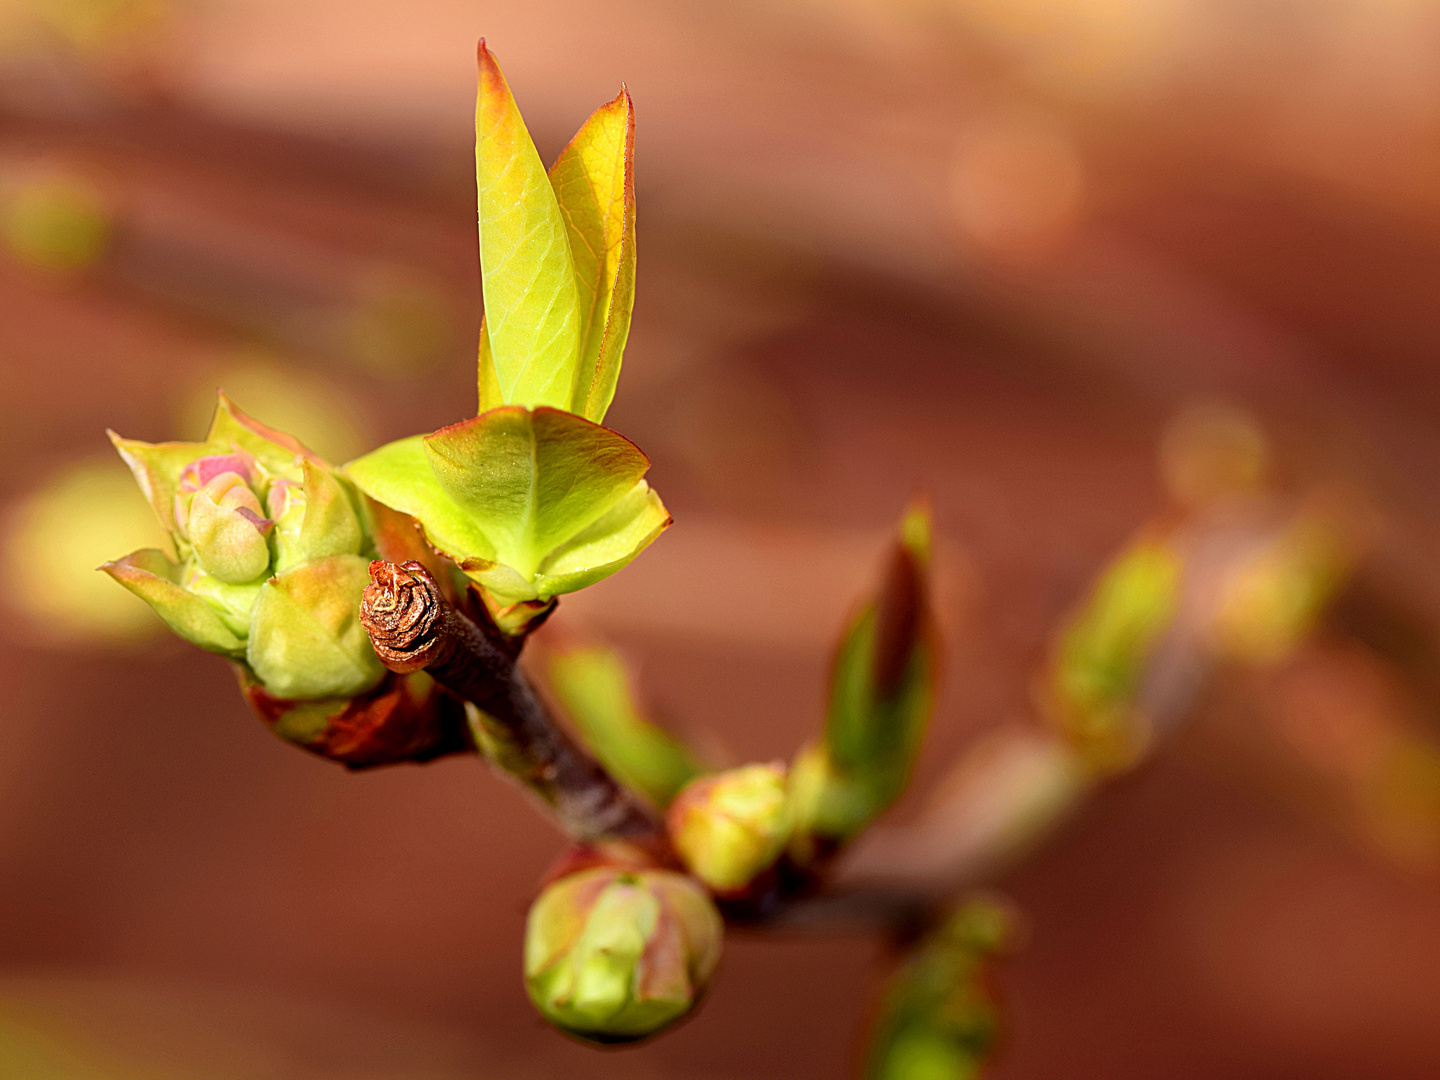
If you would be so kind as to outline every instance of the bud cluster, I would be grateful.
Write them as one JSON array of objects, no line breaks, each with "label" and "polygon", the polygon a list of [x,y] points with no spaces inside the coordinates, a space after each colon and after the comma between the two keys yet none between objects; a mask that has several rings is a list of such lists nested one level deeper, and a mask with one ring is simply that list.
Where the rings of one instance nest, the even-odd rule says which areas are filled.
[{"label": "bud cluster", "polygon": [[242,663],[258,684],[277,699],[349,698],[377,686],[385,673],[356,617],[360,594],[368,580],[369,540],[350,483],[293,439],[254,422],[222,395],[211,432],[204,443],[145,443],[111,436],[171,539],[176,560],[155,549],[141,550],[103,567],[118,581],[147,601],[175,632],[198,645]]}]

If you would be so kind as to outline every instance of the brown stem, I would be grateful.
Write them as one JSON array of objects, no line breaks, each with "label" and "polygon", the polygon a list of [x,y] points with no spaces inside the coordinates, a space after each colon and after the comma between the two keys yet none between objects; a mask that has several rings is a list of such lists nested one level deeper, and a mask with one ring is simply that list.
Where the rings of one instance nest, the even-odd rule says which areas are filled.
[{"label": "brown stem", "polygon": [[559,726],[516,664],[524,638],[509,638],[492,626],[479,625],[446,601],[431,573],[419,562],[393,563],[375,560],[370,567],[372,582],[365,590],[359,614],[378,655],[390,669],[401,673],[424,669],[434,680],[473,704],[480,715],[471,717],[478,743],[488,759],[544,802],[568,837],[586,843],[620,840],[658,849],[666,847],[660,819],[606,771]]}]

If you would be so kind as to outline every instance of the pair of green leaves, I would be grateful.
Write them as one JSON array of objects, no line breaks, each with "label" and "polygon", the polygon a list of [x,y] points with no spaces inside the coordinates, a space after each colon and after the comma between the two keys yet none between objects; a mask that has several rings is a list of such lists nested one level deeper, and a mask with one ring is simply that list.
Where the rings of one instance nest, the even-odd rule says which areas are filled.
[{"label": "pair of green leaves", "polygon": [[588,120],[546,173],[499,66],[482,41],[479,50],[476,159],[480,250],[485,307],[480,356],[480,412],[504,404],[555,407],[600,423],[613,397],[633,306],[635,274],[635,209],[633,175],[634,108],[625,89]]},{"label": "pair of green leaves", "polygon": [[453,560],[502,605],[547,599],[594,583],[626,565],[671,522],[668,512],[643,478],[649,461],[631,442],[599,425],[613,397],[633,306],[635,262],[632,107],[626,92],[594,113],[546,173],[500,69],[481,42],[476,151],[480,249],[486,315],[481,327],[478,417],[431,434],[391,443],[349,465],[348,473],[370,497],[419,520],[430,545]]}]

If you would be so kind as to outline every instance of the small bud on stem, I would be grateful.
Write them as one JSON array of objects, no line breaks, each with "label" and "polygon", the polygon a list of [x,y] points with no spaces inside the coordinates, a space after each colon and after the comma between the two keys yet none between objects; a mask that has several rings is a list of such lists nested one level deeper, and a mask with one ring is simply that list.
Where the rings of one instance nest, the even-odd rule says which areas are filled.
[{"label": "small bud on stem", "polygon": [[548,884],[531,908],[527,921],[524,976],[530,997],[546,1020],[582,1040],[603,1044],[632,1042],[655,1035],[692,1011],[704,993],[718,963],[723,943],[723,922],[712,901],[698,884],[681,874],[662,870],[632,872],[604,866],[577,872]]}]

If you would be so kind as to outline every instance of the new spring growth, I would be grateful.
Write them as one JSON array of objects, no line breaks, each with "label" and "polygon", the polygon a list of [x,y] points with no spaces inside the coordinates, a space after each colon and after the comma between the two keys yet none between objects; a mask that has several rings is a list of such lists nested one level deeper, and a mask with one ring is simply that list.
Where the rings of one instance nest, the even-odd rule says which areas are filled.
[{"label": "new spring growth", "polygon": [[1139,699],[1147,661],[1172,622],[1178,609],[1183,562],[1175,547],[1165,535],[1143,535],[1113,560],[1055,642],[1052,659],[1043,677],[1041,696],[1045,711],[1091,766],[1105,773],[1123,769],[1135,761],[1149,741],[1150,724]]},{"label": "new spring growth", "polygon": [[594,113],[546,173],[498,65],[481,42],[476,158],[484,316],[479,347],[479,414],[432,434],[399,440],[351,463],[347,472],[367,495],[418,520],[429,543],[487,591],[497,610],[539,601],[586,587],[623,568],[670,524],[670,515],[643,478],[650,462],[635,445],[600,424],[614,395],[633,305],[635,273],[633,154],[634,116],[626,91]]},{"label": "new spring growth", "polygon": [[551,1024],[581,1039],[602,1043],[632,1042],[656,1034],[690,1012],[704,992],[721,956],[723,925],[719,913],[706,893],[690,878],[668,871],[627,872],[607,866],[567,875],[547,886],[532,906],[527,921],[524,964],[527,989],[534,1004]]},{"label": "new spring growth", "polygon": [[999,1025],[999,1011],[985,980],[987,960],[1005,948],[1013,934],[1012,917],[1007,909],[990,901],[974,900],[961,905],[926,939],[891,979],[886,989],[868,1051],[864,1076],[869,1080],[964,1080],[977,1076],[994,1047]]},{"label": "new spring growth", "polygon": [[360,594],[368,580],[366,550],[369,544],[347,482],[295,440],[253,421],[222,395],[209,434],[203,443],[147,443],[110,436],[172,541],[174,558],[158,549],[143,549],[102,567],[113,578],[147,602],[176,633],[201,647],[241,663],[252,680],[277,699],[347,698],[376,687],[385,673],[356,617]]},{"label": "new spring growth", "polygon": [[785,765],[779,762],[767,764],[754,764],[699,778],[682,790],[666,812],[672,844],[691,873],[720,895],[741,891],[776,862],[789,839],[791,815],[787,800]]},{"label": "new spring growth", "polygon": [[791,771],[790,791],[796,826],[789,853],[801,866],[811,866],[862,831],[900,795],[906,785],[931,712],[939,658],[930,610],[929,577],[931,522],[928,506],[918,502],[906,510],[878,591],[864,606],[848,628],[835,659],[824,737],[801,750]]},{"label": "new spring growth", "polygon": [[586,745],[600,762],[620,782],[662,808],[668,805],[684,786],[704,770],[690,749],[645,714],[623,659],[612,650],[595,644],[552,647],[546,666],[549,685]]}]

